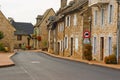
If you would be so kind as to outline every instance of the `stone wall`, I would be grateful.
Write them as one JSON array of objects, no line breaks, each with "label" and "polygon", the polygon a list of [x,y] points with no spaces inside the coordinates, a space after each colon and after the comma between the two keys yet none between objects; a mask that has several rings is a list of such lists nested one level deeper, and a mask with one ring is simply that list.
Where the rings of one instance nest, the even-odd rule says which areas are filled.
[{"label": "stone wall", "polygon": [[[41,39],[42,39],[40,43],[40,48],[44,48],[48,47],[48,35],[47,22],[50,16],[51,16],[55,15],[55,11],[54,13],[53,9],[49,9],[51,10],[47,13],[45,14],[47,14],[44,18],[42,22],[41,21],[39,27],[40,33]],[[44,44],[47,43],[47,45]]]},{"label": "stone wall", "polygon": [[[103,5],[104,11],[105,12],[104,15],[104,23],[102,26],[101,21],[101,7],[95,6],[97,7],[92,7],[92,43],[94,46],[94,42],[93,40],[95,36],[97,40],[96,53],[93,53],[93,58],[99,61],[101,61],[101,57],[103,57],[103,58],[102,62],[104,59],[104,57],[109,55],[113,53],[116,54],[113,52],[113,48],[116,44],[116,41],[117,37],[116,39],[117,27],[117,13],[118,15],[117,10],[117,4],[115,0],[110,0],[110,3],[108,4]],[[108,18],[108,16],[109,12],[108,14],[109,10],[108,12],[109,8],[108,10],[110,4],[113,5],[113,10],[115,11],[112,11],[113,16],[112,17],[112,21],[110,24],[108,21],[109,16]],[[111,37],[112,39],[112,53],[109,54],[108,51],[108,38]],[[104,39],[104,43],[103,46],[104,44],[103,55],[102,53],[100,47],[101,49],[100,45],[101,47],[101,37],[105,38]],[[94,20],[95,16],[94,15],[96,9],[98,12],[97,24],[95,26],[95,22]]]},{"label": "stone wall", "polygon": [[0,43],[3,43],[5,47],[8,47],[10,51],[13,51],[14,47],[14,43],[15,39],[14,33],[15,29],[13,27],[6,18],[0,10],[0,32],[1,30],[4,34],[4,37],[1,41],[0,39]]}]

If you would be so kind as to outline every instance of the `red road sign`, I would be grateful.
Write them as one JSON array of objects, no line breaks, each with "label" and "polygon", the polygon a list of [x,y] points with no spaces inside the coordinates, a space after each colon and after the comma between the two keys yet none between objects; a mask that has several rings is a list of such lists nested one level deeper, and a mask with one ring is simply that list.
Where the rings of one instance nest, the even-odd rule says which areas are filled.
[{"label": "red road sign", "polygon": [[84,31],[83,36],[85,38],[90,38],[91,36],[89,31]]}]

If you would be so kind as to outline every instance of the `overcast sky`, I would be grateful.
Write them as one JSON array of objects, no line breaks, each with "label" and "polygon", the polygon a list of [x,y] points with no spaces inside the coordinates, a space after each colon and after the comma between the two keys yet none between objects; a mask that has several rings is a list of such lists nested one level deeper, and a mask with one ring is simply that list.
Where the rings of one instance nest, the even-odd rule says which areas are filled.
[{"label": "overcast sky", "polygon": [[[52,8],[56,11],[58,10],[60,6],[60,1],[62,0],[0,0],[0,6],[1,6],[0,8],[4,15],[8,18],[8,17],[12,17],[15,21],[20,22],[30,22],[34,24],[35,24],[36,19],[35,21],[35,19],[37,16],[38,15],[42,14],[41,15],[47,10],[45,9]],[[69,3],[70,0],[68,0]]]}]

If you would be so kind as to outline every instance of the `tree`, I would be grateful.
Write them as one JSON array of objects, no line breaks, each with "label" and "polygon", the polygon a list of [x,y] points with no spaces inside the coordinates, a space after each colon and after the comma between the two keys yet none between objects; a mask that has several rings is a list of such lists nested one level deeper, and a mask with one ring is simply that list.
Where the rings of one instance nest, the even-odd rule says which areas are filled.
[{"label": "tree", "polygon": [[4,36],[3,32],[0,31],[0,40],[4,38]]}]

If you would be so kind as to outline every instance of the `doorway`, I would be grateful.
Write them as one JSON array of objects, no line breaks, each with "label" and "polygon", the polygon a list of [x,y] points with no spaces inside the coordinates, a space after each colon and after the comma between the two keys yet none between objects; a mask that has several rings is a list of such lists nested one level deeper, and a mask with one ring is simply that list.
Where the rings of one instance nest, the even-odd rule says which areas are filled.
[{"label": "doorway", "polygon": [[58,41],[58,56],[60,53],[60,43]]},{"label": "doorway", "polygon": [[73,54],[73,38],[71,38],[71,57]]},{"label": "doorway", "polygon": [[100,40],[100,60],[103,61],[104,53],[104,37],[101,37]]}]

